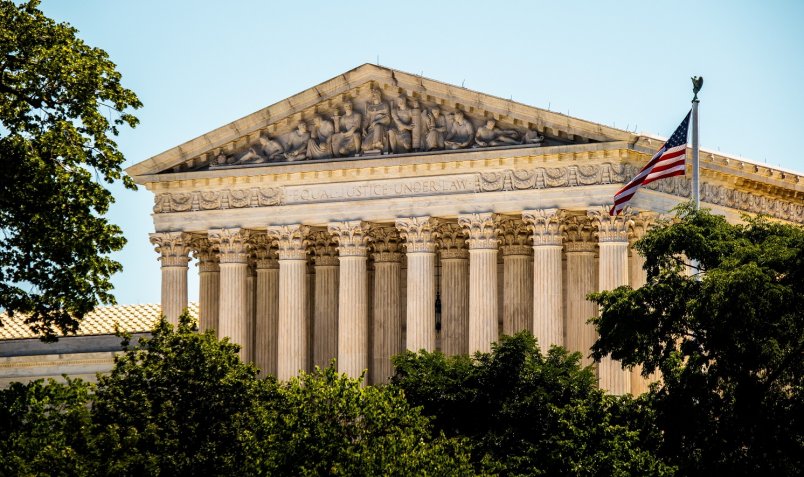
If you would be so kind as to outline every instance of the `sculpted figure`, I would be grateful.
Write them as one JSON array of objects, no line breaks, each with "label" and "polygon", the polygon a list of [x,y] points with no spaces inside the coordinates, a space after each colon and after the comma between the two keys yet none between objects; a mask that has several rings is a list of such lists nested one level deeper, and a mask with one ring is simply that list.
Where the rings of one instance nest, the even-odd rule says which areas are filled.
[{"label": "sculpted figure", "polygon": [[362,153],[375,154],[387,152],[387,129],[391,122],[390,108],[387,103],[383,102],[380,91],[375,89],[371,93],[371,100],[367,103],[366,108],[365,124],[363,134]]},{"label": "sculpted figure", "polygon": [[217,156],[213,159],[213,164],[217,166],[222,166],[231,164],[235,163],[234,157],[228,156],[222,152],[219,152]]},{"label": "sculpted figure", "polygon": [[248,150],[235,164],[254,164],[282,160],[284,149],[280,143],[266,134],[262,134],[259,139],[259,146],[251,146]]},{"label": "sculpted figure", "polygon": [[490,119],[487,120],[485,125],[478,128],[475,137],[475,143],[479,146],[483,147],[490,146],[503,146],[520,144],[519,133],[514,130],[505,130],[497,128],[495,120]]},{"label": "sculpted figure", "polygon": [[334,132],[334,127],[332,122],[317,115],[313,121],[313,130],[311,138],[308,142],[307,157],[311,159],[322,159],[332,157],[332,149],[331,138]]},{"label": "sculpted figure", "polygon": [[333,115],[335,133],[332,138],[332,145],[333,151],[336,157],[350,156],[359,153],[361,146],[361,137],[360,130],[362,122],[362,115],[353,111],[353,104],[347,101],[343,105],[344,112],[342,116]]},{"label": "sculpted figure", "polygon": [[444,149],[445,145],[445,138],[447,131],[447,126],[446,119],[441,113],[439,107],[435,107],[423,113],[424,126],[426,133],[424,140],[424,150],[428,151],[436,149]]},{"label": "sculpted figure", "polygon": [[306,123],[300,122],[295,130],[289,134],[287,148],[284,154],[285,158],[289,161],[297,161],[307,159],[307,148],[310,137]]},{"label": "sculpted figure", "polygon": [[544,136],[539,134],[537,130],[528,130],[524,136],[524,144],[531,144],[540,145],[544,139]]},{"label": "sculpted figure", "polygon": [[445,147],[448,149],[460,149],[468,147],[474,139],[474,126],[465,117],[462,111],[456,111],[449,133],[445,140]]},{"label": "sculpted figure", "polygon": [[424,132],[423,117],[421,107],[419,101],[414,98],[411,102],[411,106],[410,110],[412,115],[412,122],[411,120],[412,128],[411,132],[412,138],[412,149],[415,151],[419,151],[423,149],[423,136]]},{"label": "sculpted figure", "polygon": [[389,130],[388,135],[390,148],[393,153],[402,153],[409,152],[412,146],[413,116],[412,112],[408,109],[405,97],[399,97],[396,102],[396,106],[392,112],[392,116],[395,127]]}]

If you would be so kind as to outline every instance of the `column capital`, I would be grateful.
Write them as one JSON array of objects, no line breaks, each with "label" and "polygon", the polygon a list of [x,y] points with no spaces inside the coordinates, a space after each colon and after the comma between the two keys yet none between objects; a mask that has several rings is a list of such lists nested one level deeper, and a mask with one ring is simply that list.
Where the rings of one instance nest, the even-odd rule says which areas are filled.
[{"label": "column capital", "polygon": [[544,209],[526,210],[522,212],[523,221],[527,224],[527,228],[532,234],[532,238],[533,246],[562,246],[563,236],[561,232],[561,223],[564,217],[563,212],[558,209],[552,208]]},{"label": "column capital", "polygon": [[321,230],[313,231],[310,237],[311,251],[313,255],[313,259],[315,266],[335,266],[339,265],[338,250],[338,246],[331,234],[327,231]]},{"label": "column capital", "polygon": [[189,260],[189,253],[190,249],[189,244],[190,235],[183,232],[164,232],[160,233],[153,233],[149,234],[150,242],[154,245],[156,252],[160,254],[161,267],[187,267]]},{"label": "column capital", "polygon": [[401,262],[402,257],[401,248],[401,238],[398,231],[395,227],[376,227],[372,229],[373,245],[372,247],[373,251],[372,256],[375,262]]},{"label": "column capital", "polygon": [[256,269],[274,269],[278,268],[277,254],[272,240],[267,233],[254,233],[249,236],[249,241]]},{"label": "column capital", "polygon": [[465,236],[462,227],[456,223],[452,222],[444,222],[439,225],[438,229],[439,237],[437,241],[442,259],[467,259],[469,255]]},{"label": "column capital", "polygon": [[479,249],[491,249],[496,250],[499,242],[497,235],[495,220],[495,215],[491,213],[475,213],[458,216],[458,224],[462,227],[467,238],[467,242],[470,250]]},{"label": "column capital", "polygon": [[628,238],[632,243],[640,239],[661,220],[666,218],[657,213],[648,211],[641,211],[632,215],[632,222],[629,229]]},{"label": "column capital", "polygon": [[593,239],[594,237],[594,231],[590,217],[586,215],[575,215],[567,214],[564,220],[559,227],[564,239],[564,244],[566,252],[594,252],[596,243]]},{"label": "column capital", "polygon": [[208,231],[208,237],[210,242],[219,252],[219,259],[220,263],[248,263],[249,248],[248,239],[248,230],[237,228],[223,228],[221,229],[212,229]]},{"label": "column capital", "polygon": [[198,261],[198,265],[200,273],[207,272],[217,272],[220,270],[219,265],[219,258],[214,246],[207,236],[196,235],[191,238],[190,243],[191,250],[193,254]]},{"label": "column capital", "polygon": [[496,232],[500,239],[500,247],[503,256],[523,255],[528,256],[532,255],[532,248],[528,243],[530,238],[525,224],[521,219],[503,216],[498,216],[496,222],[497,223]]},{"label": "column capital", "polygon": [[363,257],[367,256],[368,250],[368,246],[371,240],[370,232],[371,228],[371,223],[360,221],[331,222],[328,227],[328,231],[338,245],[338,252],[340,257],[345,257],[349,256],[356,257]]},{"label": "column capital", "polygon": [[271,241],[275,243],[278,249],[278,260],[306,260],[307,256],[307,246],[309,242],[307,238],[309,231],[309,227],[301,224],[293,224],[291,225],[277,225],[267,227],[267,235]]},{"label": "column capital", "polygon": [[597,229],[596,232],[599,242],[603,243],[610,242],[627,242],[629,229],[633,222],[632,217],[633,215],[627,207],[621,214],[615,215],[609,215],[610,206],[604,206],[594,210],[588,211],[587,214],[591,219],[593,227]]},{"label": "column capital", "polygon": [[438,233],[436,229],[438,223],[437,219],[427,216],[420,217],[398,218],[395,225],[399,231],[400,235],[405,241],[405,246],[407,253],[415,253],[419,252],[428,253],[435,253],[436,245],[435,241],[438,237]]}]

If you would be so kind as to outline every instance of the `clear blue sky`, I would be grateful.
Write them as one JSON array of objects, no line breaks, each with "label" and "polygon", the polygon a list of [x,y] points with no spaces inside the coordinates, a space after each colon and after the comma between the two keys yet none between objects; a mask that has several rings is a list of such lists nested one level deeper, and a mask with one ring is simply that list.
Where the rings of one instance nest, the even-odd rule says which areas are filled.
[{"label": "clear blue sky", "polygon": [[[509,2],[442,1],[356,2],[172,1],[45,0],[41,8],[50,17],[73,24],[87,43],[107,50],[123,75],[124,84],[137,93],[145,106],[137,113],[142,125],[123,133],[118,142],[131,165],[369,61],[380,64],[525,103],[616,127],[669,136],[689,107],[692,74],[706,77],[701,97],[701,143],[705,147],[804,173],[804,159],[800,147],[804,117],[804,1],[643,1]],[[109,217],[122,227],[129,243],[116,257],[125,268],[114,280],[119,303],[158,303],[160,298],[160,269],[146,235],[154,229],[151,220],[152,194],[144,189],[132,193],[115,187],[117,202]],[[196,267],[191,268],[190,300],[197,300]]]}]

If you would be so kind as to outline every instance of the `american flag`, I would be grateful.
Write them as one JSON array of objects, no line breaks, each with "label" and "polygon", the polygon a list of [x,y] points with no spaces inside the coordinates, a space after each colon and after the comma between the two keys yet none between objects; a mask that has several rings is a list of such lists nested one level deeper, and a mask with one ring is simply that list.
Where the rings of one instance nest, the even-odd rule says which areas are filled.
[{"label": "american flag", "polygon": [[616,193],[614,197],[614,205],[610,211],[610,215],[615,215],[625,208],[639,188],[652,182],[661,179],[685,174],[685,165],[688,129],[691,112],[690,111],[667,142],[657,152],[632,180]]}]

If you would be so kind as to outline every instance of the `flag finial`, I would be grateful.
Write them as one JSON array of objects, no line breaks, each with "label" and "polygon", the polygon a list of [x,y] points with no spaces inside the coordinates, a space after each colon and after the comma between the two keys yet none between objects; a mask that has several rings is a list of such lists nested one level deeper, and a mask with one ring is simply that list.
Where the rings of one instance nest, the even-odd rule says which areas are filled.
[{"label": "flag finial", "polygon": [[697,94],[701,90],[703,83],[703,77],[701,76],[693,76],[691,78],[693,85],[693,91],[694,95],[693,102],[697,102],[698,100]]}]

